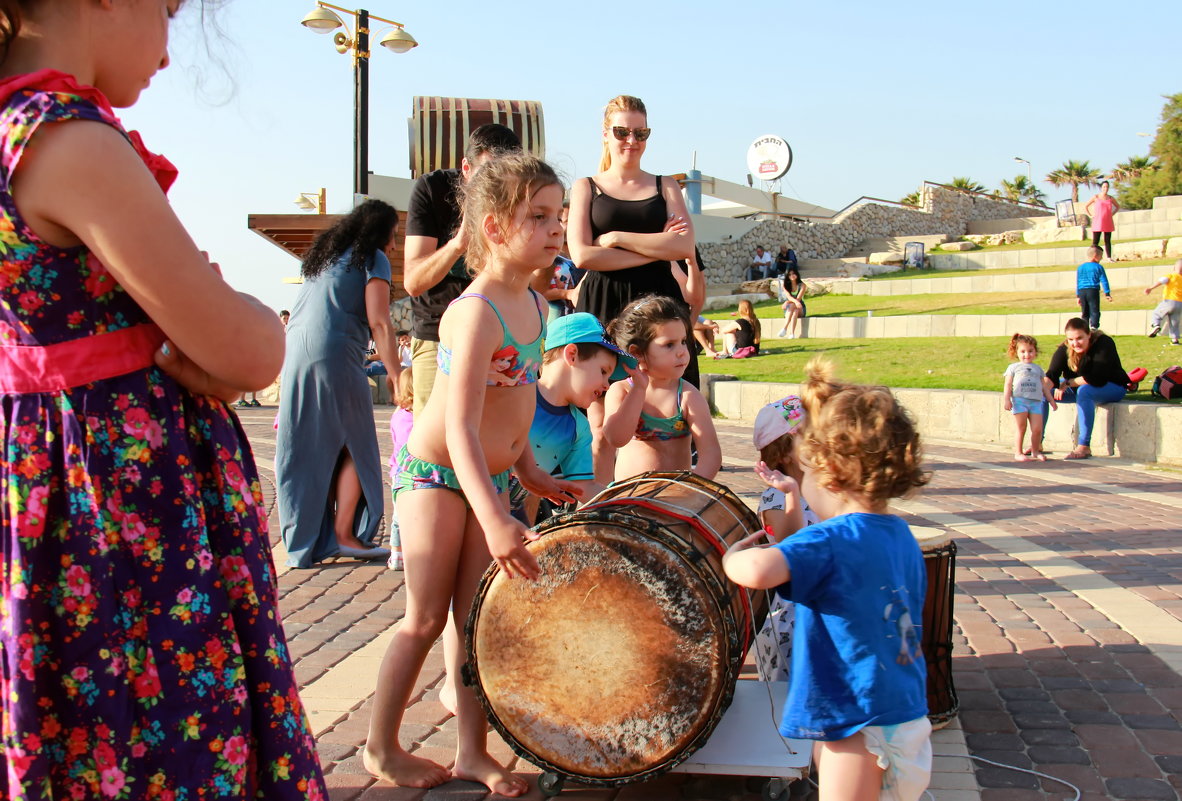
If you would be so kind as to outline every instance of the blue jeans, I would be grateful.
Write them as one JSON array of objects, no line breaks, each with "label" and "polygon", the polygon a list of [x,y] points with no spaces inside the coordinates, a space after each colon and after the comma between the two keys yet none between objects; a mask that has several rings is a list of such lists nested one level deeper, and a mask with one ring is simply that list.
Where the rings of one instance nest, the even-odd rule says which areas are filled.
[{"label": "blue jeans", "polygon": [[1102,386],[1098,387],[1085,383],[1076,388],[1065,390],[1061,403],[1075,403],[1077,407],[1078,433],[1078,444],[1089,447],[1094,423],[1096,405],[1117,402],[1124,398],[1127,392],[1126,387],[1110,382]]},{"label": "blue jeans", "polygon": [[1086,288],[1077,290],[1077,295],[1080,301],[1081,312],[1080,316],[1087,321],[1090,327],[1094,329],[1099,327],[1100,313],[1100,298],[1101,290],[1098,288]]}]

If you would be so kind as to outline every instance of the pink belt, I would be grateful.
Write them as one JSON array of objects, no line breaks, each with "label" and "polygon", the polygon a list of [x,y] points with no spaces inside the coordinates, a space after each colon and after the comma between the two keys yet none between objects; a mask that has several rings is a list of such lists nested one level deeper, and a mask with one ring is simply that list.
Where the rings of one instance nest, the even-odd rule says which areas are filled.
[{"label": "pink belt", "polygon": [[127,328],[46,346],[0,345],[0,393],[38,393],[59,391],[136,371],[153,365],[155,352],[165,340],[164,333],[154,324],[146,323]]}]

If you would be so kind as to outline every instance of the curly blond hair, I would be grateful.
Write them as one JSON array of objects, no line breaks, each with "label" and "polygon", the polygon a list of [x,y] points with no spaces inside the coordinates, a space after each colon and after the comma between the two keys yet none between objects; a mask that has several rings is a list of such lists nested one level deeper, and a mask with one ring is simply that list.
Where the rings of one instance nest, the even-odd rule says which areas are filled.
[{"label": "curly blond hair", "polygon": [[815,472],[818,485],[830,491],[861,495],[874,505],[906,494],[930,482],[931,474],[922,468],[922,447],[913,419],[886,387],[849,384],[835,380],[833,364],[823,357],[817,355],[807,364],[805,381],[800,393],[806,411],[805,424],[800,443],[802,463]]}]

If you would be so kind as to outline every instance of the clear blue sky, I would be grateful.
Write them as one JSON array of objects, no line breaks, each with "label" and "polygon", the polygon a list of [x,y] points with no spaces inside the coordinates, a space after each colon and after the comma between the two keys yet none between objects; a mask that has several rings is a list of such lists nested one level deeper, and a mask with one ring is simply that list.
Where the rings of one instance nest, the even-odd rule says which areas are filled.
[{"label": "clear blue sky", "polygon": [[[409,177],[407,133],[413,95],[537,100],[543,103],[549,159],[569,178],[593,173],[598,163],[602,107],[616,93],[635,94],[646,101],[653,131],[645,161],[650,170],[669,174],[689,169],[694,150],[702,172],[743,184],[746,147],[760,134],[779,134],[793,146],[795,161],[782,186],[784,194],[838,209],[861,195],[898,199],[926,180],[968,176],[990,188],[1026,170],[1013,156],[1030,160],[1036,181],[1070,157],[1106,169],[1132,155],[1145,154],[1158,119],[1164,95],[1182,91],[1176,36],[1182,18],[1177,1],[1041,3],[862,2],[664,3],[447,2],[427,3],[366,0],[369,12],[403,22],[421,46],[400,56],[377,47],[370,64],[371,102],[370,169],[379,174]],[[299,271],[296,261],[245,228],[248,213],[293,213],[295,194],[327,187],[329,212],[347,211],[352,187],[352,63],[334,50],[329,36],[316,35],[298,23],[314,4],[304,0],[230,0],[201,31],[198,0],[191,0],[173,29],[172,65],[122,118],[181,168],[170,198],[198,244],[222,264],[226,280],[277,308],[291,306],[297,290],[280,280]],[[1051,201],[1068,194],[1041,184]]]}]

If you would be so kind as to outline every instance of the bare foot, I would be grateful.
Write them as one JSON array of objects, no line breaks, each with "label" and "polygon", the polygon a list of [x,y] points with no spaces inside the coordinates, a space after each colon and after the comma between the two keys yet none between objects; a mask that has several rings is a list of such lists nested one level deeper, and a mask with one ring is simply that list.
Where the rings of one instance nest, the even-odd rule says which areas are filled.
[{"label": "bare foot", "polygon": [[488,787],[491,792],[508,797],[519,797],[529,790],[526,781],[507,770],[485,752],[470,758],[458,759],[452,774],[457,778],[481,783]]},{"label": "bare foot", "polygon": [[455,683],[450,673],[445,673],[445,678],[440,690],[440,702],[445,709],[453,716],[457,714],[457,692]]},{"label": "bare foot", "polygon": [[427,789],[440,785],[450,780],[451,774],[447,769],[432,761],[412,755],[400,747],[387,756],[379,756],[366,747],[362,753],[363,766],[374,777],[402,786]]},{"label": "bare foot", "polygon": [[1043,453],[1039,452],[1031,457],[1034,459],[1041,462],[1046,462],[1048,457]]},{"label": "bare foot", "polygon": [[1025,462],[1030,460],[1030,457],[1022,453],[1015,453],[1014,456],[1014,461],[1021,462]]}]

